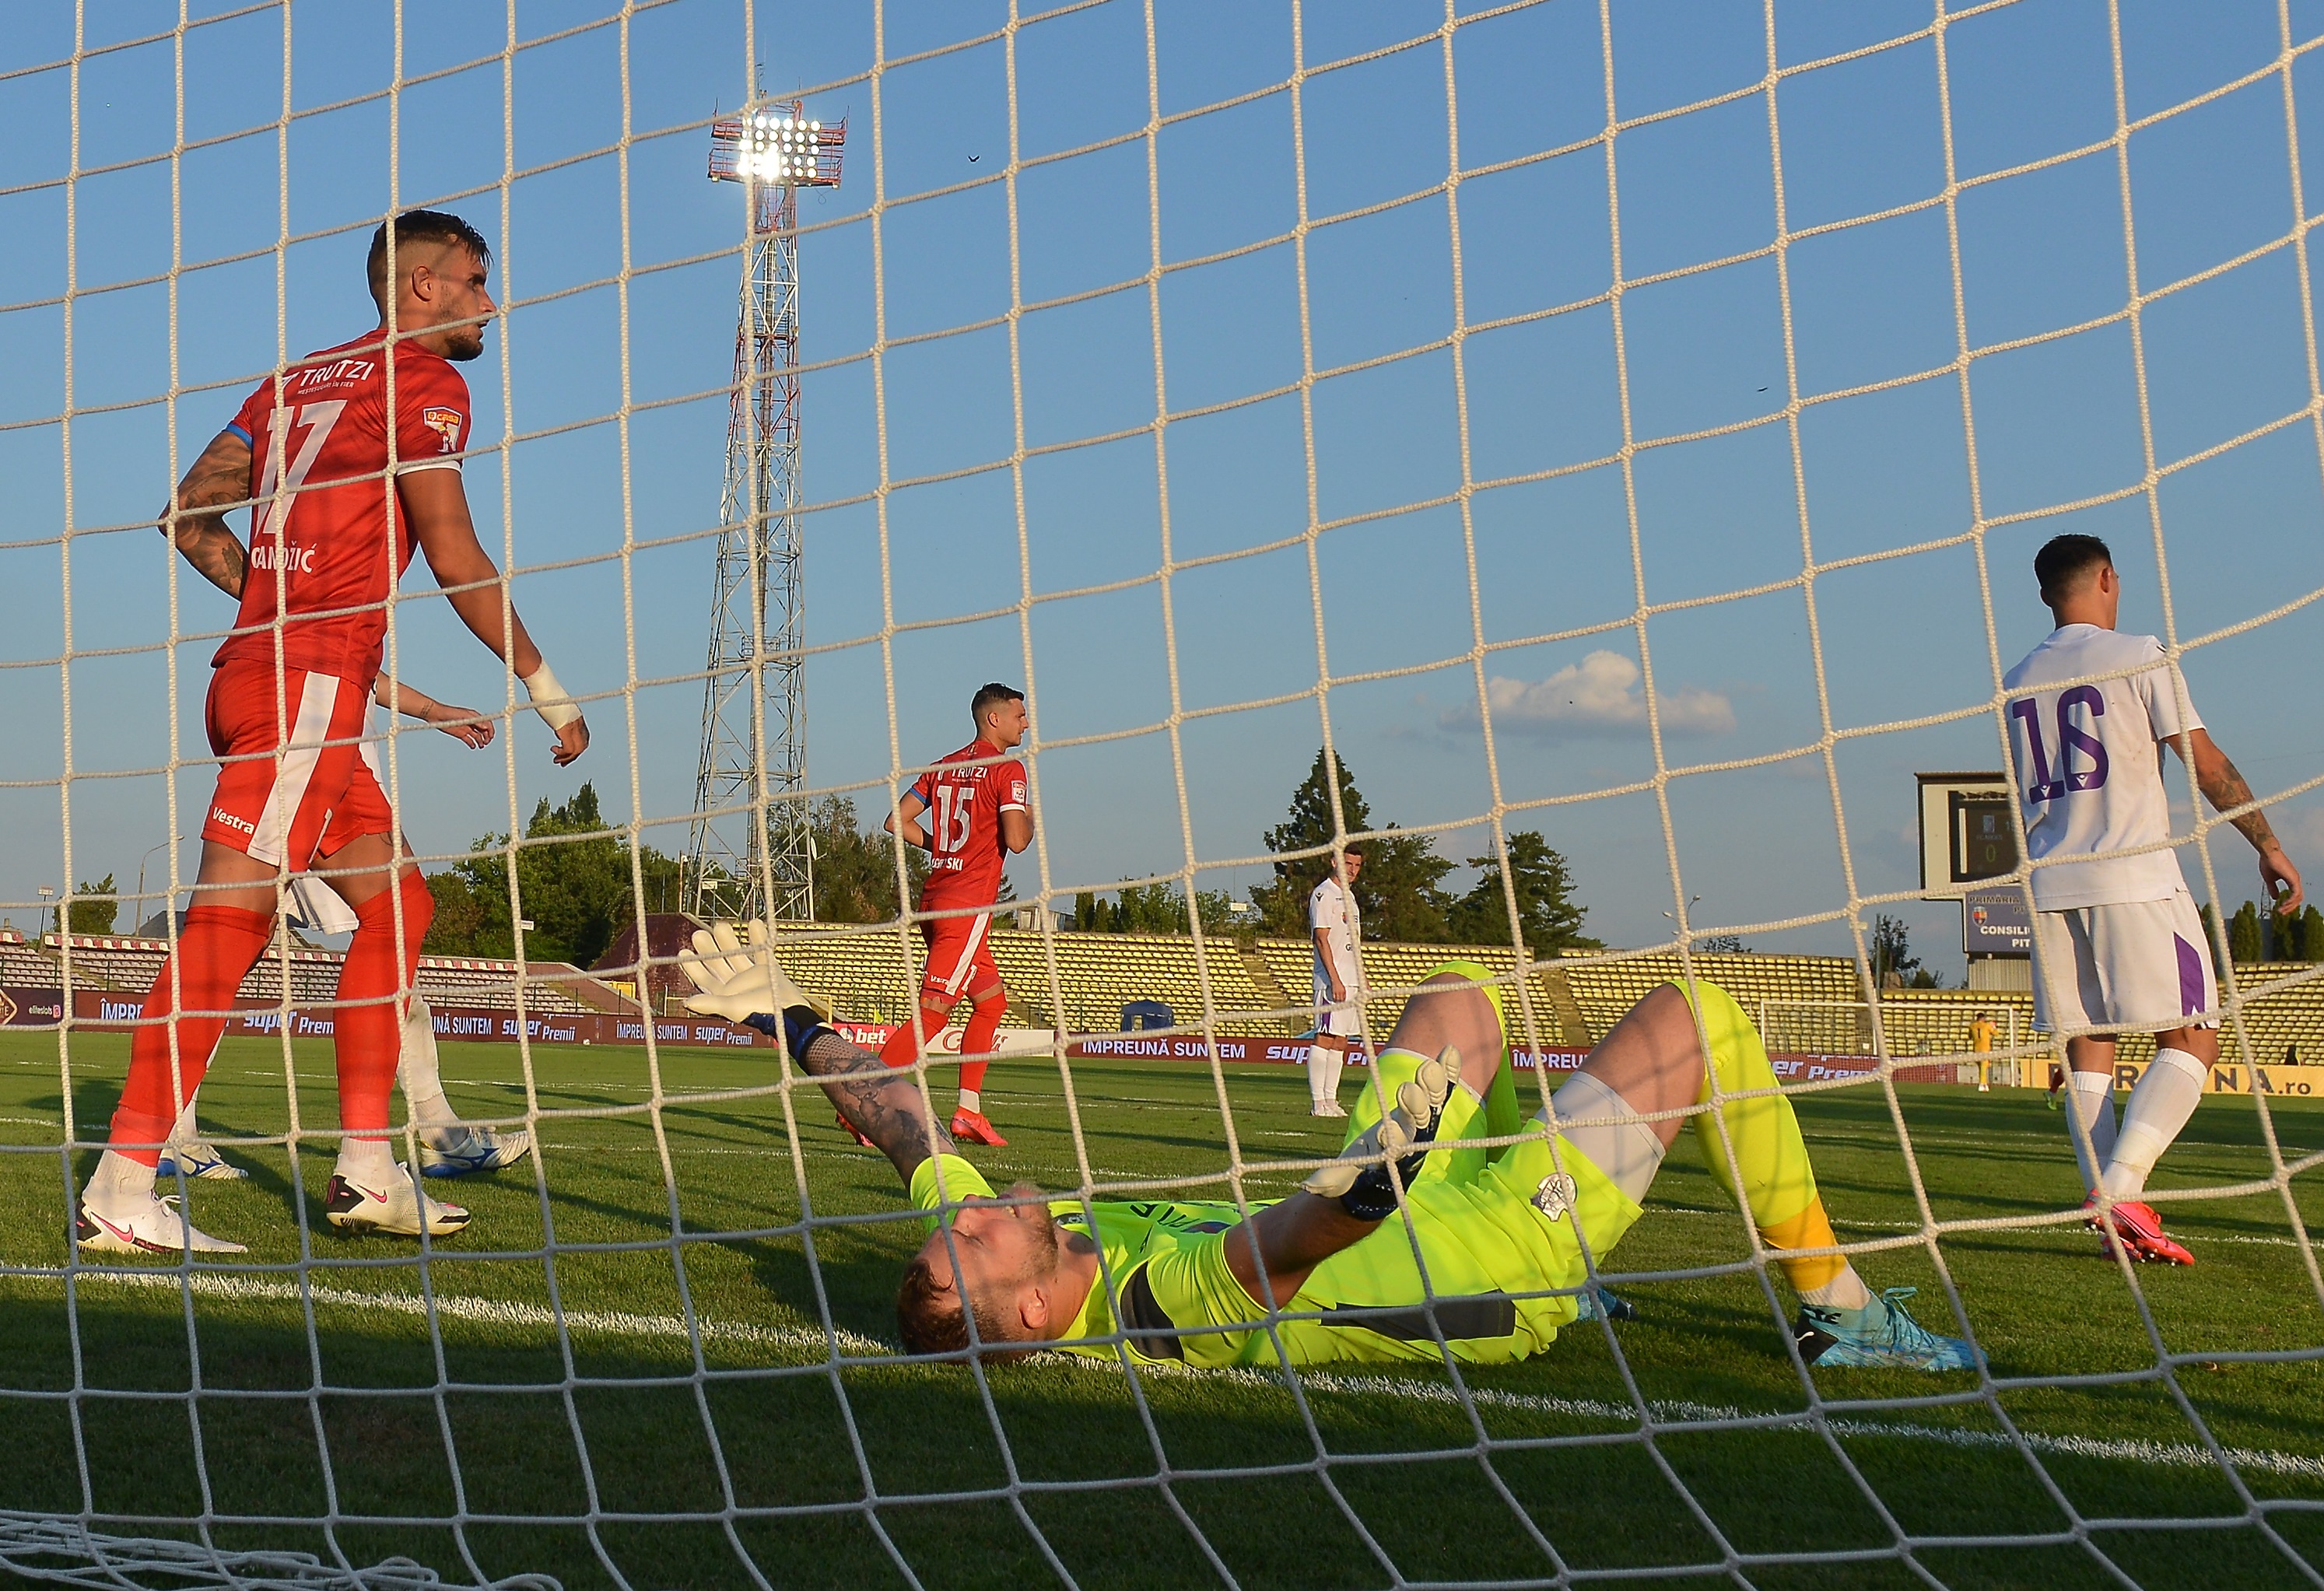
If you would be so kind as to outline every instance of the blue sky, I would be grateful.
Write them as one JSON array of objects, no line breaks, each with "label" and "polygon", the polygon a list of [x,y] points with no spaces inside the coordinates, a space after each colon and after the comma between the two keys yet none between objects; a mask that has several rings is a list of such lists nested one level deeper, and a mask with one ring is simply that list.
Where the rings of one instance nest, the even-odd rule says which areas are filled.
[{"label": "blue sky", "polygon": [[[1032,682],[1047,882],[1065,890],[1187,866],[1239,889],[1321,739],[1319,654],[1333,733],[1378,815],[1480,851],[1491,800],[1477,645],[1502,799],[1572,860],[1592,929],[1618,944],[1662,939],[1686,897],[1700,928],[1829,914],[1916,882],[1912,773],[2000,766],[1990,715],[1842,740],[1839,814],[1810,637],[1841,731],[1977,708],[2046,627],[2027,565],[2047,535],[2106,536],[2126,575],[2126,628],[2213,636],[2324,587],[2291,147],[2317,191],[2323,22],[2293,5],[2294,138],[2273,5],[2121,7],[2137,283],[2149,294],[2251,253],[2235,269],[2144,302],[2141,327],[2162,563],[2144,473],[2108,11],[2098,0],[1993,5],[1947,24],[1974,471],[1963,418],[1936,41],[1927,5],[1829,0],[1774,8],[1786,270],[1799,429],[1794,475],[1767,73],[1768,14],[1725,0],[1610,7],[1615,136],[1610,200],[1605,41],[1585,0],[1543,1],[1463,24],[1448,104],[1442,8],[1155,1],[1155,181],[1143,138],[1022,168],[1011,249],[1007,10],[993,5],[761,6],[756,38],[769,87],[848,124],[846,181],[802,199],[810,782],[852,786],[967,739],[965,700],[988,676]],[[518,9],[512,101],[503,92],[503,12],[405,5],[405,78],[471,69],[376,97],[392,80],[397,12],[306,0],[184,34],[184,159],[167,153],[176,43],[88,57],[80,73],[80,168],[70,198],[69,13],[25,12],[0,40],[0,897],[22,926],[63,870],[64,531],[70,525],[71,873],[132,881],[169,832],[171,668],[176,757],[202,755],[200,705],[213,640],[171,644],[166,494],[173,344],[180,468],[282,354],[345,340],[372,323],[359,278],[369,228],[390,205],[449,200],[500,245],[494,288],[514,308],[468,372],[489,448],[467,479],[488,546],[512,538],[517,602],[591,714],[595,748],[554,769],[544,730],[469,754],[431,733],[400,742],[406,820],[424,852],[459,851],[583,780],[681,849],[699,718],[742,215],[740,190],[703,179],[706,130],[748,89],[743,13],[730,0],[671,0],[621,29],[587,4]],[[2321,868],[2319,614],[2301,608],[2190,653],[2197,703],[2278,815],[2295,857]],[[1027,23],[1015,39],[1019,161],[1137,133],[1148,118],[1147,8],[1128,0]],[[403,673],[434,694],[490,704],[503,688],[421,572],[398,610]],[[1640,587],[1670,768],[1805,754],[1669,780],[1663,823],[1640,679]],[[169,29],[173,6],[93,8],[89,48]],[[1612,280],[1618,219],[1637,550],[1633,559]],[[180,571],[177,632],[228,621],[223,598]],[[1752,932],[1755,946],[1843,951],[1844,924]],[[1957,912],[1899,912],[1956,970]],[[2255,893],[2246,851],[2215,846],[2230,902]],[[198,765],[178,775],[181,832],[208,792]],[[1020,895],[1043,886],[1040,858],[1012,869]]]}]

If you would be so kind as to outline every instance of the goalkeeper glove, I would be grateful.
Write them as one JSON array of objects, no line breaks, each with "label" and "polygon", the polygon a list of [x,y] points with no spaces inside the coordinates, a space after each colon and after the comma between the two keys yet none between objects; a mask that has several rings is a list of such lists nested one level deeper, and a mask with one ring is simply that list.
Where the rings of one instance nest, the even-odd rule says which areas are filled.
[{"label": "goalkeeper glove", "polygon": [[1338,1202],[1347,1213],[1360,1220],[1377,1222],[1396,1211],[1398,1184],[1408,1187],[1419,1173],[1433,1145],[1442,1109],[1460,1071],[1458,1050],[1448,1047],[1436,1059],[1423,1062],[1412,1080],[1399,1086],[1392,1109],[1345,1146],[1338,1159],[1315,1171],[1302,1184],[1304,1191]]}]

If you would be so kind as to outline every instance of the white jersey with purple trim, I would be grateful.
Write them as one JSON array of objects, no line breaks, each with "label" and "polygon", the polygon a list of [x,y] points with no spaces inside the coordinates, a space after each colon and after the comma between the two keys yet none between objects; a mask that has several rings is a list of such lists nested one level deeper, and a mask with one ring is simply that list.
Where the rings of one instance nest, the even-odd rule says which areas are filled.
[{"label": "white jersey with purple trim", "polygon": [[2091,860],[2034,867],[2031,876],[2034,906],[2044,911],[2169,898],[2186,887],[2175,851],[2166,847],[2172,832],[2159,741],[2203,726],[2190,704],[2184,708],[2158,639],[2076,622],[2058,629],[2006,676],[2013,770],[2032,860],[2093,853]]}]

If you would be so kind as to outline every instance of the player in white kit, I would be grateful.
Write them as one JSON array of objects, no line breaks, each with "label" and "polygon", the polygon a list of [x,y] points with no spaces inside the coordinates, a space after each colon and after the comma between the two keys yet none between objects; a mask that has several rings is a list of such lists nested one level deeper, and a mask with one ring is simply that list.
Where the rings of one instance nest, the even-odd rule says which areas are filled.
[{"label": "player in white kit", "polygon": [[1359,1035],[1364,988],[1360,955],[1360,909],[1351,888],[1364,861],[1360,844],[1345,844],[1333,871],[1312,890],[1307,910],[1314,952],[1314,1002],[1318,1015],[1308,1062],[1312,1117],[1342,1117],[1347,1114],[1335,1099],[1351,1039]]},{"label": "player in white kit", "polygon": [[[2167,742],[2190,763],[2203,796],[2253,844],[2272,906],[2286,915],[2302,906],[2301,882],[2241,775],[2210,739],[2154,638],[2116,632],[2120,582],[2105,543],[2087,535],[2061,535],[2042,547],[2034,567],[2058,628],[2006,676],[2011,753],[2032,867],[2037,1027],[2068,1030],[2070,1127],[2095,1228],[2112,1233],[2134,1259],[2192,1264],[2141,1197],[2153,1167],[2191,1117],[2219,1048],[2212,952],[2173,849],[2159,749]],[[2112,1100],[2116,1033],[2155,1033],[2157,1057],[2137,1082],[2117,1127]]]}]

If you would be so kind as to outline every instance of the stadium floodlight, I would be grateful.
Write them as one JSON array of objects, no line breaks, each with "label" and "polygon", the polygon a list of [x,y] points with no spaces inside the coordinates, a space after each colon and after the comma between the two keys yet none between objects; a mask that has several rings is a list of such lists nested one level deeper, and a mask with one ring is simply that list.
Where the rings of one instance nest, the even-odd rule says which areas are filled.
[{"label": "stadium floodlight", "polygon": [[764,106],[714,122],[707,172],[711,179],[762,185],[772,188],[838,187],[846,127],[844,121],[829,126],[804,116],[798,104]]},{"label": "stadium floodlight", "polygon": [[728,907],[747,917],[811,918],[813,858],[805,799],[805,708],[802,635],[797,191],[839,186],[846,124],[808,118],[799,101],[755,100],[739,114],[713,122],[710,179],[747,186],[748,242],[738,325],[727,459],[696,802],[686,864],[689,910],[700,915]]}]

